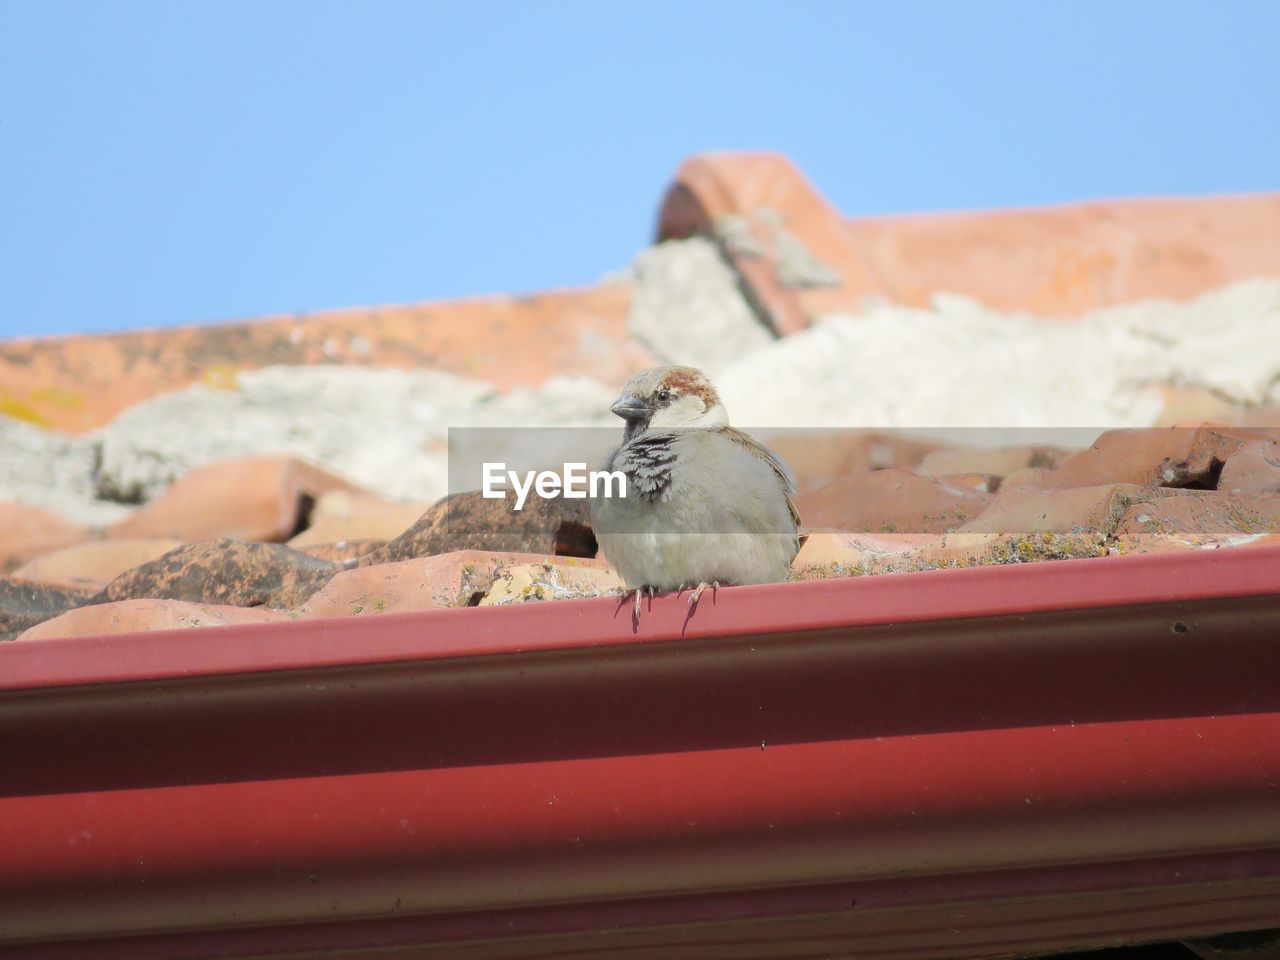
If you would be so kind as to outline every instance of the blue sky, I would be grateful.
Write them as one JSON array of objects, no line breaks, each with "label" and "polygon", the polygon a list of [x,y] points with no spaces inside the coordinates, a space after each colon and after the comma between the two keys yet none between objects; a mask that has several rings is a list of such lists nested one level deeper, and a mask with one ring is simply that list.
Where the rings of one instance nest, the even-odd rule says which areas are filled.
[{"label": "blue sky", "polygon": [[1280,188],[1280,3],[1155,0],[791,2],[416,2],[0,0],[0,337],[205,322],[273,313],[589,284],[628,261],[650,238],[660,193],[683,157],[698,150],[768,148],[789,154],[839,208],[850,214],[1027,205],[1105,196],[1231,192]]}]

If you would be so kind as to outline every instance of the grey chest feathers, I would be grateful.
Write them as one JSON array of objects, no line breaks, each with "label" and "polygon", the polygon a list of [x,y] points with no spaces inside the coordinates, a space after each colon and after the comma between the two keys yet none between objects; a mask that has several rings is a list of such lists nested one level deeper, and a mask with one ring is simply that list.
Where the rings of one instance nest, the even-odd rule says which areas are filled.
[{"label": "grey chest feathers", "polygon": [[611,471],[621,471],[627,478],[628,495],[646,502],[668,502],[672,494],[672,471],[675,459],[677,436],[659,434],[641,436],[631,440],[616,450],[605,467]]}]

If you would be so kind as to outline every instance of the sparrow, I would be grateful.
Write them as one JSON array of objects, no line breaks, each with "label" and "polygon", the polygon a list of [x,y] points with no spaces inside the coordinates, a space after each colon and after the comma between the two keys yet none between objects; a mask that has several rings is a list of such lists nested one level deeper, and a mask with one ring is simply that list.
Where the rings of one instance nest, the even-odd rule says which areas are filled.
[{"label": "sparrow", "polygon": [[784,581],[799,547],[799,516],[793,501],[795,485],[784,463],[749,435],[730,426],[728,414],[713,385],[701,371],[690,367],[670,366],[642,370],[628,381],[610,411],[626,421],[622,441],[604,463],[605,470],[621,472],[625,478],[625,496],[595,496],[590,504],[594,532],[605,555],[635,597],[635,617],[639,618],[641,593],[695,588],[688,602],[691,611],[706,587]]}]

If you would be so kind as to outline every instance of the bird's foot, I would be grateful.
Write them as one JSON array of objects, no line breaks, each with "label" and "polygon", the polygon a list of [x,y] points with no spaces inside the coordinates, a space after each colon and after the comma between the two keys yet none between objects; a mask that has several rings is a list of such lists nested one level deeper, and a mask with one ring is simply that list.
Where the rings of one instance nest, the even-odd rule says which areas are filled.
[{"label": "bird's foot", "polygon": [[713,592],[713,596],[720,587],[720,583],[717,581],[708,582],[704,581],[699,583],[691,594],[687,603],[687,608],[689,612],[693,611],[699,601],[704,589],[711,588]]},{"label": "bird's foot", "polygon": [[[635,588],[630,592],[634,595],[633,622],[638,625],[641,616],[642,606],[642,597],[647,593],[650,600],[650,607],[652,604],[652,600],[656,593],[654,586],[641,586]],[[623,595],[625,601],[626,594]]]}]

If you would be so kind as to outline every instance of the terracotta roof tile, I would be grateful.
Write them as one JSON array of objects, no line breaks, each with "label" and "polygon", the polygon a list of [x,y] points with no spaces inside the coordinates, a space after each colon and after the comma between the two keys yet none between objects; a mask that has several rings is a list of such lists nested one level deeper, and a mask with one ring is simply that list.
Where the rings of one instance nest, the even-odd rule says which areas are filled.
[{"label": "terracotta roof tile", "polygon": [[107,529],[111,538],[170,538],[187,541],[224,537],[279,542],[293,537],[308,525],[311,511],[319,497],[333,491],[358,492],[357,486],[298,459],[285,456],[264,456],[223,461],[190,471],[147,505]]},{"label": "terracotta roof tile", "polygon": [[992,494],[968,478],[954,483],[947,477],[929,477],[898,469],[884,470],[846,474],[813,493],[800,497],[797,504],[805,524],[812,528],[831,527],[844,530],[915,533],[939,533],[953,530],[982,513],[992,499]]},{"label": "terracotta roof tile", "polygon": [[289,540],[289,545],[299,549],[342,541],[391,540],[403,533],[415,524],[433,505],[429,503],[397,503],[368,492],[339,489],[324,493],[317,500],[306,529]]},{"label": "terracotta roof tile", "polygon": [[1110,482],[1157,484],[1168,487],[1214,486],[1223,463],[1231,454],[1249,440],[1263,436],[1253,430],[1223,426],[1205,426],[1196,428],[1165,428],[1114,430],[1103,433],[1092,447],[1065,460],[1045,481],[1046,486],[1077,487]]},{"label": "terracotta roof tile", "polygon": [[959,528],[959,532],[1015,534],[1053,532],[1058,533],[1093,532],[1101,539],[1111,534],[1118,519],[1130,505],[1178,492],[1166,489],[1130,483],[1106,483],[1057,489],[1038,489],[1022,486],[1003,486],[986,511]]},{"label": "terracotta roof tile", "polygon": [[134,599],[79,607],[31,627],[17,637],[18,641],[31,641],[74,636],[89,636],[166,629],[208,627],[287,620],[287,613],[262,608],[196,603],[174,600]]},{"label": "terracotta roof tile", "polygon": [[846,226],[859,249],[866,252],[892,301],[923,305],[936,292],[958,292],[998,309],[1025,310],[1048,316],[1073,316],[1095,308],[1151,298],[1188,299],[1238,280],[1280,274],[1280,194],[1183,199],[1108,201],[1024,210],[852,220]]},{"label": "terracotta roof tile", "polygon": [[[546,584],[536,598],[555,599],[554,583],[560,585],[571,596],[594,595],[621,582],[599,561],[578,558],[478,550],[461,550],[426,557],[363,567],[339,573],[297,611],[300,617],[356,616],[475,605],[488,595],[498,579],[508,578],[499,596],[503,603],[512,599],[527,585]],[[512,576],[519,578],[520,586],[513,586]]]},{"label": "terracotta roof tile", "polygon": [[91,534],[88,529],[71,523],[51,512],[34,506],[0,500],[0,573],[10,571],[30,559],[60,548],[89,539]]},{"label": "terracotta roof tile", "polygon": [[866,471],[895,468],[909,470],[916,468],[929,454],[941,448],[941,443],[885,431],[841,430],[802,430],[771,433],[761,432],[761,439],[784,460],[793,473],[801,493],[817,490],[840,478]]},{"label": "terracotta roof tile", "polygon": [[908,573],[939,569],[1105,556],[1107,548],[1102,538],[1091,533],[1068,533],[1046,532],[1012,534],[1008,533],[886,534],[847,532],[818,532],[811,535],[793,563],[794,577],[799,580],[875,574]]},{"label": "terracotta roof tile", "polygon": [[549,561],[509,565],[499,571],[490,588],[479,601],[478,606],[485,606],[553,600],[589,598],[620,593],[625,588],[622,579],[602,560],[597,563],[576,558],[555,558],[555,562]]},{"label": "terracotta roof tile", "polygon": [[828,203],[786,157],[772,153],[699,154],[682,165],[663,201],[657,234],[660,239],[716,233],[754,294],[759,308],[783,334],[793,332],[824,313],[854,310],[869,296],[922,307],[937,293],[961,293],[998,309],[1031,311],[1048,316],[1072,316],[1099,307],[1158,297],[1187,299],[1235,281],[1258,276],[1280,277],[1280,193],[1188,199],[1109,201],[1020,210],[846,219]]},{"label": "terracotta roof tile", "polygon": [[386,541],[374,539],[353,539],[307,545],[297,548],[308,555],[341,564],[345,567],[355,565],[356,561],[386,546]]},{"label": "terracotta roof tile", "polygon": [[1115,534],[1120,537],[1154,534],[1170,536],[1206,535],[1225,535],[1243,543],[1250,538],[1259,538],[1280,531],[1280,494],[1229,494],[1216,491],[1189,490],[1179,496],[1162,498],[1132,505],[1125,512],[1116,526]]},{"label": "terracotta roof tile", "polygon": [[1164,427],[1172,426],[1191,427],[1198,425],[1243,426],[1265,429],[1280,427],[1280,408],[1269,402],[1243,405],[1226,398],[1204,387],[1165,384],[1158,387],[1162,402],[1161,414],[1154,425]]},{"label": "terracotta roof tile", "polygon": [[1242,445],[1226,458],[1218,478],[1218,489],[1227,493],[1280,493],[1280,442],[1273,440],[1252,440]]},{"label": "terracotta roof tile", "polygon": [[501,296],[450,302],[333,311],[232,323],[98,335],[0,341],[0,412],[43,426],[77,433],[109,423],[124,409],[153,396],[195,383],[231,387],[236,371],[278,364],[346,364],[428,368],[484,378],[500,387],[540,384],[553,375],[588,371],[607,381],[620,381],[649,362],[648,354],[625,338],[631,287],[624,283],[609,283],[593,288],[520,297]]},{"label": "terracotta roof tile", "polygon": [[1210,550],[1227,549],[1236,550],[1280,546],[1280,533],[1246,535],[1217,533],[1139,533],[1118,535],[1109,550],[1112,555],[1167,553],[1195,550]]},{"label": "terracotta roof tile", "polygon": [[394,562],[463,550],[492,550],[506,552],[593,557],[597,549],[585,500],[530,498],[522,511],[514,513],[506,500],[484,499],[478,490],[450,495],[437,503],[412,526],[381,549],[361,559],[361,565]]},{"label": "terracotta roof tile", "polygon": [[27,562],[13,572],[15,577],[50,584],[62,584],[99,590],[122,573],[155,559],[180,546],[182,542],[172,539],[116,539],[87,541],[47,553]]},{"label": "terracotta roof tile", "polygon": [[1045,468],[1054,466],[1074,451],[1046,445],[1028,445],[996,448],[963,447],[937,450],[926,455],[916,468],[917,472],[929,476],[970,473],[987,474],[1003,478],[1027,468]]},{"label": "terracotta roof tile", "polygon": [[207,604],[288,609],[300,604],[322,587],[341,569],[339,564],[309,555],[279,544],[241,541],[221,538],[186,544],[118,576],[95,599],[102,602],[136,599],[165,599]]},{"label": "terracotta roof tile", "polygon": [[0,641],[12,639],[29,628],[87,602],[92,593],[78,587],[38,583],[11,577],[0,577]]},{"label": "terracotta roof tile", "polygon": [[[684,238],[698,233],[720,235],[728,253],[779,333],[789,334],[802,328],[834,298],[810,287],[824,281],[841,294],[834,302],[851,305],[860,297],[884,289],[841,217],[785,157],[770,153],[713,153],[694,156],[682,165],[661,206],[658,239]],[[808,255],[832,271],[827,281],[818,276],[807,282],[787,273],[788,257],[779,255],[779,240],[803,246],[792,257]]]}]

